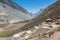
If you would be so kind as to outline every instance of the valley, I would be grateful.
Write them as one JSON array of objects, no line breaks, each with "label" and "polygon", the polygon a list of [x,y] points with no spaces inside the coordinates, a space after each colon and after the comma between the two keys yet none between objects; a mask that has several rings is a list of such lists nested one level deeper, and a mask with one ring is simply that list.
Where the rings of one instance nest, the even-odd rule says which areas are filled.
[{"label": "valley", "polygon": [[1,0],[0,1],[0,40],[60,40],[60,1],[59,0],[50,5],[41,11],[37,12],[37,15],[34,14],[34,16],[31,14],[25,9],[21,6],[20,7],[17,3],[10,1],[12,0],[3,0],[5,1]]}]

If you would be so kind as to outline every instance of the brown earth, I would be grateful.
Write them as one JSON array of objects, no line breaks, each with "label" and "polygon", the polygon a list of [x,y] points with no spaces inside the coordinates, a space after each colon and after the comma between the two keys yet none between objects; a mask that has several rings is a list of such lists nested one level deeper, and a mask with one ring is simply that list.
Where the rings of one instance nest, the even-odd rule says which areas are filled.
[{"label": "brown earth", "polygon": [[47,39],[49,40],[60,40],[60,32],[56,32],[49,38]]},{"label": "brown earth", "polygon": [[47,38],[42,38],[38,40],[60,40],[60,32],[55,32],[51,37]]},{"label": "brown earth", "polygon": [[30,22],[23,22],[25,23],[20,23],[14,24],[10,26],[5,27],[6,30],[15,30],[22,27]]}]

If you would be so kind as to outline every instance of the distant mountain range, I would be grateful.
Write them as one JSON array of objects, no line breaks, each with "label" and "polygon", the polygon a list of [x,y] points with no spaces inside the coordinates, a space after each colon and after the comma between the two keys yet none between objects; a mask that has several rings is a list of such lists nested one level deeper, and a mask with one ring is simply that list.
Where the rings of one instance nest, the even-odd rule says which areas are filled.
[{"label": "distant mountain range", "polygon": [[35,18],[38,18],[39,15],[42,14],[43,10],[44,12],[44,9],[40,9],[39,11],[31,15]]},{"label": "distant mountain range", "polygon": [[[12,23],[15,23],[15,22],[25,21],[26,20],[32,19],[32,16],[29,14],[29,12],[22,7],[15,3],[15,2],[13,2],[11,0],[0,0],[0,15],[1,15],[0,20],[3,20],[2,22],[4,21],[4,22],[12,22]],[[4,18],[4,19],[1,18]],[[2,15],[1,14],[2,14]],[[6,19],[7,19],[7,20]]]}]

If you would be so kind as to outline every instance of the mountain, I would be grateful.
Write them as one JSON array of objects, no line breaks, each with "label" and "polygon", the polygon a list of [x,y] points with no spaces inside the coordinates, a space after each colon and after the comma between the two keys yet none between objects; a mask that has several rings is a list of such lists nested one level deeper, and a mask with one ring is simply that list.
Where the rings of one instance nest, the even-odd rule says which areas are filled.
[{"label": "mountain", "polygon": [[15,3],[10,0],[0,0],[0,17],[1,15],[0,20],[3,24],[3,20],[5,23],[7,22],[11,23],[9,22],[15,23],[16,22],[25,21],[31,19],[32,19],[32,17],[27,10],[26,10],[22,7]]},{"label": "mountain", "polygon": [[[48,18],[46,17],[51,18],[55,18],[59,16],[60,16],[59,12],[60,10],[60,0],[57,1],[46,8],[42,9],[38,12],[34,14],[34,17],[39,17],[39,18],[44,16],[44,17]],[[56,14],[56,15],[55,16],[55,14]]]},{"label": "mountain", "polygon": [[[52,4],[43,10],[42,13],[38,16],[39,17],[35,19],[30,23],[24,26],[25,28],[24,29],[28,28],[27,29],[33,28],[35,25],[39,25],[40,24],[48,18],[57,19],[55,18],[60,18],[60,1],[56,1],[56,2]],[[23,28],[22,27],[22,29],[23,29]]]},{"label": "mountain", "polygon": [[39,19],[39,20],[43,21],[48,18],[57,19],[55,18],[60,18],[60,1],[59,0],[57,1],[46,8],[44,10],[41,15],[40,14],[37,20]]},{"label": "mountain", "polygon": [[41,13],[45,10],[44,9],[40,9],[39,11],[33,14],[32,14],[34,18],[36,18],[41,14],[43,14]]},{"label": "mountain", "polygon": [[20,6],[16,3],[11,1],[12,0],[0,0],[0,2],[1,2],[8,5],[9,6],[10,6],[15,9],[17,9],[25,13],[28,13],[28,11],[24,9],[24,8]]},{"label": "mountain", "polygon": [[[42,13],[38,16],[38,18],[35,19],[33,19],[33,21],[16,30],[14,30],[11,32],[11,31],[4,31],[4,32],[2,32],[3,35],[5,33],[5,35],[2,36],[9,36],[10,33],[10,36],[13,34],[17,32],[24,31],[29,29],[29,30],[32,29],[35,26],[39,25],[41,23],[46,20],[45,19],[47,19],[47,18],[52,18],[55,19],[55,18],[60,18],[60,1],[56,1],[55,3],[52,4],[53,4],[47,7],[45,10],[42,11]],[[3,17],[5,17],[6,18],[6,16],[5,15],[7,15],[10,20],[12,20],[15,22],[18,20],[18,21],[22,21],[22,19],[21,18],[25,19],[23,20],[24,21],[24,20],[27,20],[29,18],[30,20],[31,16],[29,16],[29,14],[27,14],[25,15],[23,12],[20,11],[13,8],[12,8],[9,6],[2,3],[0,3],[0,10],[1,10],[1,13],[3,13],[3,14],[0,14],[0,15],[3,15]],[[36,32],[36,33],[40,31],[41,29],[39,29],[39,31]],[[8,32],[8,35],[6,34],[6,32]],[[35,36],[34,38],[36,37],[35,35],[34,36]],[[26,18],[28,18],[26,19]],[[3,5],[2,5],[3,4]],[[28,16],[27,15],[28,15]],[[3,19],[3,18],[2,18]],[[0,34],[1,35],[1,34]]]},{"label": "mountain", "polygon": [[60,1],[56,1],[56,2],[49,6],[43,11],[42,15],[39,16],[43,16],[47,18],[51,18],[55,19],[56,18],[60,18]]},{"label": "mountain", "polygon": [[[36,25],[40,25],[41,23],[44,22],[47,18],[52,18],[52,19],[60,18],[60,1],[56,1],[55,3],[51,4],[51,5],[44,9],[44,11],[38,16],[39,17],[34,20],[32,22],[27,25],[24,26],[24,28],[20,28],[26,30],[26,29],[32,29],[34,26],[36,26]],[[29,39],[33,40],[35,38],[36,40],[38,40],[38,37],[41,37],[40,36],[35,34],[34,32],[31,36],[29,36],[30,38],[26,39],[29,40]],[[51,40],[55,40],[56,37],[56,35],[55,36],[51,37]],[[38,31],[41,33],[41,29],[40,29],[36,32],[38,34]],[[44,39],[42,39],[42,38],[45,38],[43,37],[39,39],[39,40],[41,39],[41,40],[44,40]],[[43,33],[44,35],[45,29]],[[56,30],[59,30],[60,28]],[[34,37],[32,37],[34,35]],[[50,40],[50,38],[48,40]],[[53,32],[52,33],[50,32],[52,34]],[[59,39],[59,38],[56,38]],[[53,38],[53,37],[55,37]],[[52,31],[52,30],[51,30]],[[56,31],[55,32],[56,32]],[[60,35],[59,35],[60,36]],[[58,36],[57,36],[58,37]]]}]

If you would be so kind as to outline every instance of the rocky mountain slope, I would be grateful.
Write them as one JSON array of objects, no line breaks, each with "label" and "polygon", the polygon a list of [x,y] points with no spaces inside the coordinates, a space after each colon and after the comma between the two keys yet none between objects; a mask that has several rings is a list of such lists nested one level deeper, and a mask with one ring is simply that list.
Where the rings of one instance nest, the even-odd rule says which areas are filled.
[{"label": "rocky mountain slope", "polygon": [[[55,19],[55,18],[60,18],[60,12],[59,11],[60,11],[60,1],[56,1],[55,3],[49,6],[43,11],[42,14],[40,14],[40,16],[32,21],[32,22],[29,23],[29,24],[27,24],[22,27],[16,30],[16,32],[14,32],[15,30],[11,32],[13,34],[17,32],[24,31],[24,30],[30,29],[44,21],[44,20],[48,18],[52,18]],[[16,20],[16,16],[18,16],[21,17],[22,16],[23,19],[25,19],[23,18],[22,13],[24,13],[22,12],[21,14],[20,11],[17,10],[17,13],[19,13],[20,15],[16,14],[15,10],[16,11],[16,9],[14,9],[14,11],[13,11],[13,8],[11,8],[11,7],[7,6],[7,8],[10,8],[10,9],[8,9],[8,10],[10,10],[10,11],[8,11],[8,13],[5,10],[7,10],[7,9],[5,9],[3,8],[4,12],[6,12],[6,15],[9,14],[10,16],[9,17],[11,18],[11,15],[13,20],[15,19]],[[20,22],[20,19],[17,17],[17,19],[19,19]],[[13,11],[12,13],[9,13],[10,12]],[[10,32],[8,31],[8,35]],[[3,33],[6,33],[6,32],[3,32]],[[0,8],[2,10],[1,8],[3,7]],[[14,14],[11,14],[14,13]],[[24,15],[25,16],[25,14]],[[17,15],[15,16],[15,15]],[[5,7],[5,6],[4,7]],[[12,9],[12,10],[11,10]],[[14,14],[15,14],[15,15]],[[14,16],[13,15],[14,15]],[[14,19],[13,18],[14,18]],[[30,18],[29,19],[30,19]],[[6,36],[6,35],[5,36]]]},{"label": "rocky mountain slope", "polygon": [[[25,9],[10,0],[0,0],[0,15],[1,16],[0,19],[2,23],[4,21],[6,23],[6,22],[9,22],[9,23],[12,22],[12,23],[15,23],[15,22],[25,21],[25,20],[28,20],[31,19],[33,17]],[[6,21],[5,19],[7,19]],[[3,14],[2,13],[3,13]],[[2,15],[1,14],[2,14]],[[5,16],[5,17],[4,17]],[[3,19],[2,18],[3,18]],[[4,18],[5,18],[5,19]],[[3,21],[2,20],[3,20]]]},{"label": "rocky mountain slope", "polygon": [[[30,24],[30,28],[37,24],[37,25],[44,21],[46,20],[44,19],[51,18],[53,19],[60,18],[60,1],[56,1],[56,2],[46,8],[42,13],[43,14],[38,15],[40,16],[32,22]],[[37,39],[35,40],[60,40],[60,36],[59,38],[60,34],[58,32],[60,32],[60,29],[59,27],[58,31],[59,30],[57,33],[54,34],[50,37],[46,39],[47,38],[39,39],[36,37]],[[33,25],[32,26],[32,24],[33,24]],[[29,26],[28,25],[28,27],[29,27]],[[55,31],[55,30],[54,29],[54,31]],[[50,33],[51,33],[51,32],[50,31]],[[57,36],[57,34],[58,34],[58,35]],[[35,35],[34,34],[34,36],[35,36]],[[39,36],[39,35],[38,34],[38,36]],[[34,39],[34,38],[33,37],[33,39]]]},{"label": "rocky mountain slope", "polygon": [[43,16],[47,18],[50,18],[48,17],[53,18],[58,18],[59,17],[60,19],[60,1],[56,1],[56,2],[46,8],[43,12],[41,16]]},{"label": "rocky mountain slope", "polygon": [[27,9],[26,11],[25,9],[14,2],[13,2],[10,0],[0,0],[0,2],[1,2],[8,5],[9,6],[15,9],[17,9],[25,13],[28,13]]}]

